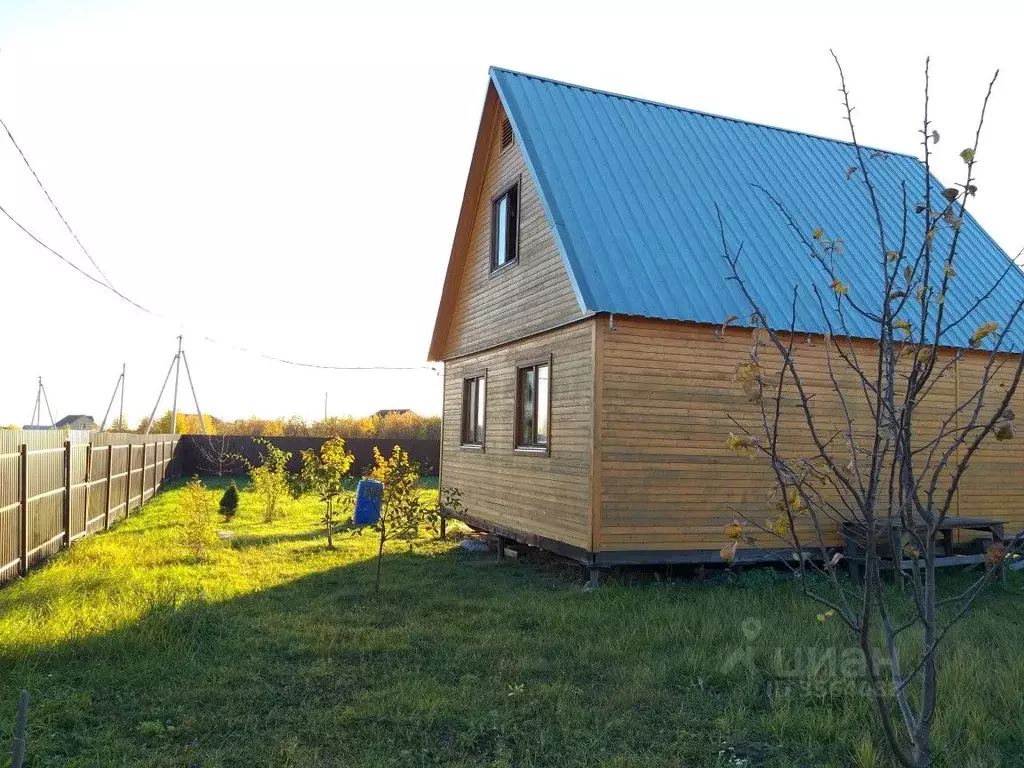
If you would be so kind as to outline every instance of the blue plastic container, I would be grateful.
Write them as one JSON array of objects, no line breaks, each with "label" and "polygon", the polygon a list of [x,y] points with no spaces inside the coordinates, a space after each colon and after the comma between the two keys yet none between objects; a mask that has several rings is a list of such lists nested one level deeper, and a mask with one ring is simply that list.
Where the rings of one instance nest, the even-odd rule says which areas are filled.
[{"label": "blue plastic container", "polygon": [[359,481],[356,494],[356,501],[353,519],[354,526],[375,525],[379,521],[383,492],[383,485],[380,481],[364,479]]}]

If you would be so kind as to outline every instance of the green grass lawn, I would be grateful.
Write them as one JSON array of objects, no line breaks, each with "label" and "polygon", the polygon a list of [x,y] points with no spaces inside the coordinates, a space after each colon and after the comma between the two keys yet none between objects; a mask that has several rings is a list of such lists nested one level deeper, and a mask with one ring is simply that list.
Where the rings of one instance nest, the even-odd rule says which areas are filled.
[{"label": "green grass lawn", "polygon": [[[890,766],[871,708],[859,685],[851,639],[838,622],[817,623],[818,608],[804,600],[788,579],[766,570],[735,577],[670,581],[625,572],[586,593],[580,571],[551,560],[495,560],[494,555],[469,553],[450,542],[395,543],[387,550],[381,595],[373,595],[373,536],[338,535],[336,551],[327,550],[318,525],[321,509],[312,499],[287,504],[286,518],[264,525],[253,497],[244,492],[239,517],[218,527],[235,533],[232,542],[219,541],[204,564],[192,562],[181,544],[174,489],[110,532],[89,537],[36,572],[0,591],[0,742],[8,751],[19,689],[30,690],[29,766],[616,766],[625,767]],[[980,602],[973,622],[957,630],[946,647],[941,693],[946,709],[937,727],[942,766],[1024,766],[1023,579],[1015,574],[1006,587],[996,585]],[[949,576],[950,589],[964,577]]]}]

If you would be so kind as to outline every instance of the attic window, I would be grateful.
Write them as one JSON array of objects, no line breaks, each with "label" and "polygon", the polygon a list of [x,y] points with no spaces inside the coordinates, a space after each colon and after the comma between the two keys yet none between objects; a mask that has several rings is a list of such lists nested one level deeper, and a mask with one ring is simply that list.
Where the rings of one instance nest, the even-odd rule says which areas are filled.
[{"label": "attic window", "polygon": [[490,266],[492,272],[517,261],[518,257],[518,222],[519,184],[515,183],[492,201],[491,242],[491,251]]},{"label": "attic window", "polygon": [[502,123],[501,146],[501,150],[503,151],[509,147],[514,143],[514,133],[510,121],[507,117],[504,118]]}]

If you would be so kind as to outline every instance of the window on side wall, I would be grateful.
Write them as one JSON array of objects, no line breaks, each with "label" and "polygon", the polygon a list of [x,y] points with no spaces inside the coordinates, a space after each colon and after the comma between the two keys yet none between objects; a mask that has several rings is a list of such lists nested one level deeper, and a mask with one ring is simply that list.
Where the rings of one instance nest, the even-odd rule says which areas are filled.
[{"label": "window on side wall", "polygon": [[491,270],[494,271],[518,260],[519,187],[518,181],[492,201],[491,264]]},{"label": "window on side wall", "polygon": [[521,365],[517,367],[516,388],[516,407],[515,444],[517,449],[547,454],[550,449],[550,413],[551,359]]},{"label": "window on side wall", "polygon": [[485,431],[486,381],[486,375],[479,375],[463,379],[461,445],[469,447],[483,448]]}]

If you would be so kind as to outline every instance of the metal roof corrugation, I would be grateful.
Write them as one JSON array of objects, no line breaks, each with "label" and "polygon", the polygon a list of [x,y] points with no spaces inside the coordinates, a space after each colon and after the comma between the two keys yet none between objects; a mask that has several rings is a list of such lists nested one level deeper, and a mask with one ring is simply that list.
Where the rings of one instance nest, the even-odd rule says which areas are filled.
[{"label": "metal roof corrugation", "polygon": [[[797,330],[822,334],[827,329],[813,287],[827,295],[829,287],[820,267],[811,259],[776,207],[755,185],[761,185],[777,197],[807,234],[820,225],[830,238],[842,238],[846,252],[837,258],[837,271],[850,286],[850,295],[872,309],[878,305],[882,282],[878,267],[879,249],[872,207],[859,173],[848,181],[845,170],[857,164],[853,144],[583,88],[496,68],[490,74],[524,150],[564,252],[567,268],[586,310],[716,324],[732,313],[745,317],[750,311],[736,283],[728,280],[714,204],[722,209],[731,248],[744,244],[741,270],[768,315],[781,327],[789,326],[794,286],[798,286]],[[946,298],[947,318],[959,318],[1007,267],[1008,257],[969,214],[962,224],[957,260],[958,277]],[[902,183],[906,184],[909,205],[924,198],[924,173],[920,161],[908,155],[887,153],[869,161],[891,247],[898,245],[902,215]],[[1006,320],[1024,291],[1024,273],[1015,268],[988,300],[943,343],[961,347],[979,322]],[[845,313],[853,336],[877,337],[875,326],[852,312]],[[923,221],[911,212],[909,246],[916,250],[923,236]],[[936,236],[936,249],[948,247],[950,234],[946,228]],[[1014,349],[1024,346],[1023,319],[1012,339]],[[944,188],[933,178],[935,195]]]}]

